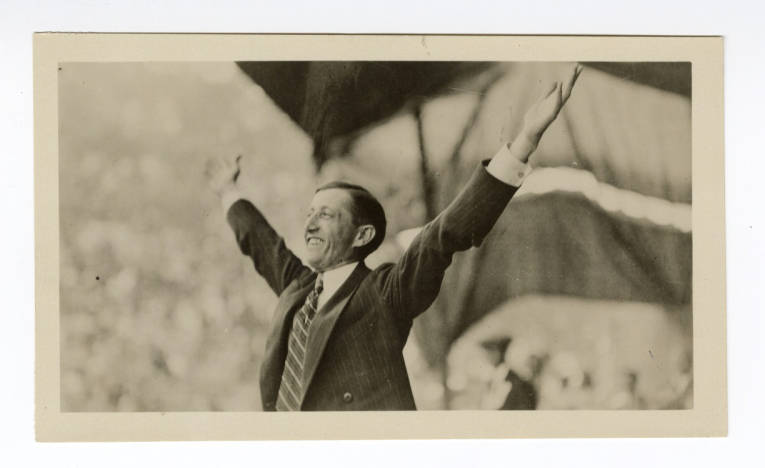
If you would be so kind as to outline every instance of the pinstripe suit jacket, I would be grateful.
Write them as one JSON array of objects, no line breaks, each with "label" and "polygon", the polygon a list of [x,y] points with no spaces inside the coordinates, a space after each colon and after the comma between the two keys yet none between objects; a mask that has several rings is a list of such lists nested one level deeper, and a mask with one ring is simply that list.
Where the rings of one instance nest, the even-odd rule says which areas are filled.
[{"label": "pinstripe suit jacket", "polygon": [[[372,271],[361,262],[346,281],[317,313],[307,342],[302,410],[414,410],[415,405],[402,354],[414,318],[428,308],[438,294],[443,276],[455,252],[478,246],[503,211],[516,189],[493,178],[481,164],[463,190],[441,214],[424,228],[397,262],[384,264]],[[274,410],[284,364],[292,319],[313,286],[316,274],[296,257],[253,205],[240,199],[230,207],[227,217],[242,252],[251,258],[256,269],[279,297],[260,375],[261,395],[264,410]]]}]

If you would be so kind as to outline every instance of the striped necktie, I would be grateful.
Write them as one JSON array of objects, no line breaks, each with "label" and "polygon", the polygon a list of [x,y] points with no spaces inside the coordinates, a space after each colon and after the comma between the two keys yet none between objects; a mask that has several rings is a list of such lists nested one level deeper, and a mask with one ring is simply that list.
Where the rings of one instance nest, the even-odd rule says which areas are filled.
[{"label": "striped necktie", "polygon": [[308,295],[304,304],[294,317],[288,343],[288,350],[278,394],[276,409],[280,411],[296,411],[300,409],[303,396],[303,374],[307,340],[311,323],[317,311],[318,298],[323,289],[322,275],[318,274],[313,290]]}]

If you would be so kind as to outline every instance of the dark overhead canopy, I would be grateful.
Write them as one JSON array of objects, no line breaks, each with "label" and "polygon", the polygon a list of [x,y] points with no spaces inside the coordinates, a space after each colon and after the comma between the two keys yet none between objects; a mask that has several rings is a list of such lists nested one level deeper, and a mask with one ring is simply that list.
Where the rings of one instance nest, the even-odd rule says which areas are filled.
[{"label": "dark overhead canopy", "polygon": [[350,136],[371,124],[384,120],[406,107],[448,90],[448,86],[460,78],[472,75],[490,67],[493,63],[483,62],[238,62],[238,66],[273,99],[278,106],[283,110],[314,139],[316,163],[321,165],[327,157],[329,143],[337,136]]},{"label": "dark overhead canopy", "polygon": [[[332,153],[330,146],[335,137],[347,137],[345,141],[352,140],[354,135],[369,125],[385,120],[408,106],[416,105],[426,99],[445,92],[460,79],[472,76],[493,66],[497,62],[376,62],[370,61],[342,62],[338,61],[318,62],[237,62],[238,66],[274,100],[276,104],[307,132],[314,142],[314,157],[319,167]],[[688,96],[691,91],[691,67],[689,62],[589,62],[585,65],[628,80]]]},{"label": "dark overhead canopy", "polygon": [[691,62],[585,62],[583,64],[619,77],[667,91],[683,95],[687,97],[691,97]]}]

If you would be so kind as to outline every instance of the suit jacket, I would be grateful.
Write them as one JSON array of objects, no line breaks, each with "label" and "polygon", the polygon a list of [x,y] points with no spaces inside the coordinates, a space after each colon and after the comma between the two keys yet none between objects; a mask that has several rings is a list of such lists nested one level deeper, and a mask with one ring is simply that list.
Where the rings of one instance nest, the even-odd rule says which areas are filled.
[{"label": "suit jacket", "polygon": [[[479,245],[503,211],[516,189],[492,177],[482,164],[475,172],[461,193],[437,218],[425,226],[396,263],[386,263],[371,271],[361,261],[346,281],[316,314],[307,343],[301,410],[412,410],[416,408],[402,353],[414,318],[429,307],[438,294],[443,276],[455,252]],[[317,275],[293,254],[257,209],[246,200],[238,200],[228,211],[227,217],[242,252],[251,258],[256,269],[279,297],[260,375],[261,395],[264,410],[274,411],[287,350],[287,344],[293,317],[312,288]]]}]

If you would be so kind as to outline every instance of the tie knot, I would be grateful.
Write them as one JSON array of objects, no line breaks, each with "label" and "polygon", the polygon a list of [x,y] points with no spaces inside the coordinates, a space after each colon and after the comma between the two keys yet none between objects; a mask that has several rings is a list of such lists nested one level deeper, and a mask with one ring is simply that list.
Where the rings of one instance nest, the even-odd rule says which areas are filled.
[{"label": "tie knot", "polygon": [[321,293],[323,290],[323,274],[319,273],[316,279],[314,287],[314,291],[318,294],[322,294]]}]

